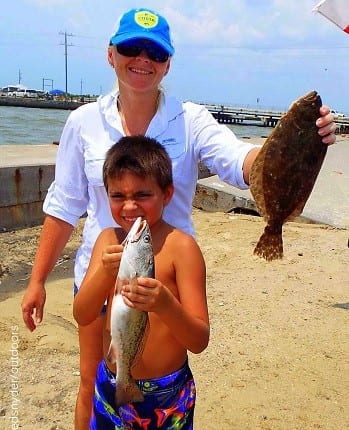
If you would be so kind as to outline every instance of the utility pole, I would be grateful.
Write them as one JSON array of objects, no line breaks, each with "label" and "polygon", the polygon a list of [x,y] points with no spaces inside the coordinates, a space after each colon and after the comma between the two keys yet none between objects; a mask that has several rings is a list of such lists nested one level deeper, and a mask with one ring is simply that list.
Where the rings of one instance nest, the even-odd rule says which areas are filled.
[{"label": "utility pole", "polygon": [[[45,89],[48,85],[53,91],[53,79],[45,78],[43,78],[42,83],[42,89],[44,93],[45,91]],[[48,82],[49,84],[46,83]]]},{"label": "utility pole", "polygon": [[21,71],[19,68],[18,75],[18,84],[21,84],[22,74],[21,76]]},{"label": "utility pole", "polygon": [[[68,31],[62,32],[63,31],[59,32],[60,35],[64,35],[65,56],[65,96],[67,99],[68,91],[68,46],[74,46],[71,44],[68,45],[67,38],[75,35],[68,33],[66,32]],[[59,43],[62,45],[63,45],[63,43]]]}]

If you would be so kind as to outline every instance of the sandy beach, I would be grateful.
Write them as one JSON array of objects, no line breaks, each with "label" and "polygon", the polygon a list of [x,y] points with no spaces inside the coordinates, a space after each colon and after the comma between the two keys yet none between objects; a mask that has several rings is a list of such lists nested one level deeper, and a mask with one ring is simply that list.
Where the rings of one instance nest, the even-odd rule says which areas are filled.
[{"label": "sandy beach", "polygon": [[[207,287],[211,326],[211,339],[208,349],[199,356],[190,355],[190,362],[196,379],[198,394],[194,428],[202,430],[233,429],[295,430],[302,429],[345,430],[349,428],[349,350],[348,333],[349,311],[348,274],[348,231],[317,224],[287,223],[284,229],[284,242],[285,254],[283,260],[268,263],[253,255],[253,249],[264,227],[263,219],[254,216],[205,212],[194,209],[193,214],[198,239],[207,263]],[[28,280],[40,227],[24,229],[1,234],[0,337],[1,429],[20,428],[24,430],[41,429],[69,430],[73,428],[74,407],[79,378],[78,341],[75,322],[72,316],[72,269],[75,250],[80,240],[82,220],[48,281],[44,321],[33,334],[28,332],[21,320],[20,302]]]},{"label": "sandy beach", "polygon": [[[259,216],[192,210],[198,240],[207,263],[207,289],[211,328],[211,338],[207,350],[198,356],[190,354],[190,363],[197,383],[196,430],[347,430],[349,426],[349,353],[348,330],[349,318],[348,227],[336,228],[317,223],[291,222],[284,226],[284,259],[267,263],[252,253],[265,224]],[[20,303],[28,281],[41,227],[28,228],[0,233],[0,429],[73,430],[74,409],[79,379],[79,356],[76,324],[72,316],[74,254],[79,245],[83,223],[82,219],[48,280],[44,322],[31,334],[22,323]],[[340,211],[340,220],[346,222],[349,218],[346,186],[348,178],[348,158],[339,157],[333,167],[330,163],[325,174],[332,180],[319,178],[320,199],[336,192],[338,205],[331,208],[333,216]],[[348,146],[348,139],[341,136],[336,140]]]}]

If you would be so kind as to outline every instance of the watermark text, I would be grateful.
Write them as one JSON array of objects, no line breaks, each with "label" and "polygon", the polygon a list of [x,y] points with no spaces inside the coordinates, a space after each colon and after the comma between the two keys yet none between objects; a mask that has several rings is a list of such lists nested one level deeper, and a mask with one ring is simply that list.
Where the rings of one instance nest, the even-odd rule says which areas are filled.
[{"label": "watermark text", "polygon": [[10,363],[9,380],[10,404],[11,402],[10,412],[10,416],[11,430],[18,430],[20,426],[19,415],[20,393],[20,368],[19,345],[19,329],[17,325],[13,325],[11,328],[10,357],[9,359]]}]

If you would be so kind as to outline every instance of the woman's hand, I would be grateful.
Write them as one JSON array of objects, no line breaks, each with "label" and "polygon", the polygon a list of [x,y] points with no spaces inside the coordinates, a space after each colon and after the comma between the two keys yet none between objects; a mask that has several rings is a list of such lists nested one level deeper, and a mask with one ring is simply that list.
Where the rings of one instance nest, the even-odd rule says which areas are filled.
[{"label": "woman's hand", "polygon": [[44,285],[39,283],[32,281],[29,286],[22,300],[21,306],[22,308],[22,314],[24,322],[27,327],[31,332],[35,330],[36,326],[42,321],[43,317],[43,311],[46,299],[46,293]]},{"label": "woman's hand", "polygon": [[334,121],[335,117],[330,111],[329,106],[323,105],[320,109],[320,113],[321,117],[317,119],[316,124],[319,128],[318,132],[321,137],[322,135],[322,142],[329,145],[334,144],[336,139],[335,132],[337,126]]}]

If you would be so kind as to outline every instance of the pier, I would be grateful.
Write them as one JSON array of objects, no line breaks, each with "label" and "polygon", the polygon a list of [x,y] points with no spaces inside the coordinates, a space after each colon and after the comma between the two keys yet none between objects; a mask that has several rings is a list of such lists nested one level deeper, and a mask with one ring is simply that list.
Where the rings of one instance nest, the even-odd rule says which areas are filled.
[{"label": "pier", "polygon": [[205,105],[219,123],[226,124],[242,124],[246,122],[268,127],[275,127],[278,121],[285,113],[284,111],[279,111],[265,110],[252,108],[232,107],[234,106],[217,105],[205,104]]},{"label": "pier", "polygon": [[[264,109],[246,108],[222,105],[208,104],[203,103],[219,123],[226,124],[245,124],[269,127],[275,127],[280,118],[287,112],[285,111],[277,111]],[[349,134],[349,117],[336,117],[337,128],[336,133],[339,134]]]},{"label": "pier", "polygon": [[[242,125],[244,124],[268,127],[275,127],[278,121],[286,112],[273,110],[230,106],[224,105],[198,103],[205,106],[218,122],[222,124],[237,124]],[[96,100],[87,98],[75,99],[52,100],[29,98],[6,97],[2,96],[0,99],[0,106],[13,106],[33,108],[58,109],[73,110],[84,104]],[[336,118],[337,127],[336,134],[349,134],[349,117]]]}]

